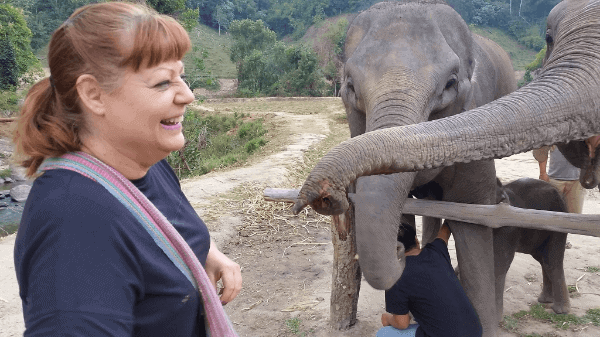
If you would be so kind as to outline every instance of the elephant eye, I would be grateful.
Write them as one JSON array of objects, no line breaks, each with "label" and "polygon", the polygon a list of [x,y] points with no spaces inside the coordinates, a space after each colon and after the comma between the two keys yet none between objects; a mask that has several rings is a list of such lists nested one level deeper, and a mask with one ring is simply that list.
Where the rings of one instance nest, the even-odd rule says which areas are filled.
[{"label": "elephant eye", "polygon": [[445,90],[448,90],[449,89],[456,84],[457,80],[455,78],[451,78],[453,79],[450,79],[447,83],[445,87]]},{"label": "elephant eye", "polygon": [[553,43],[553,39],[551,35],[550,34],[546,34],[546,38],[545,39],[547,43],[547,44],[551,44]]}]

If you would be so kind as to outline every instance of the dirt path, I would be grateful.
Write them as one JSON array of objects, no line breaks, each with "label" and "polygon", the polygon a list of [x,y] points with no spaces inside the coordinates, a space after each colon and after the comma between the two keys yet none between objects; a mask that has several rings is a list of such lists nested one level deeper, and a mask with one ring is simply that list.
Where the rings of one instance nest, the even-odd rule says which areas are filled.
[{"label": "dirt path", "polygon": [[[192,204],[205,221],[221,250],[241,265],[244,281],[244,288],[236,300],[225,307],[241,336],[372,336],[380,326],[379,317],[384,311],[384,293],[373,289],[363,281],[358,307],[358,322],[351,330],[342,332],[330,331],[328,326],[333,248],[330,242],[329,219],[307,211],[293,218],[287,204],[262,202],[262,192],[265,186],[297,188],[306,169],[319,150],[348,137],[347,126],[343,124],[343,106],[338,99],[312,101],[302,100],[272,101],[268,100],[232,101],[226,103],[212,102],[203,104],[200,108],[225,112],[245,112],[257,117],[263,117],[269,127],[268,144],[260,154],[243,167],[213,172],[198,178],[182,181],[182,187]],[[588,308],[600,308],[600,273],[585,273],[584,268],[592,266],[600,267],[600,239],[570,234],[569,239],[573,247],[565,252],[565,266],[568,284],[575,284],[580,275],[586,275],[577,282],[581,295],[572,299],[572,313],[582,316]],[[12,263],[12,248],[15,240],[13,236],[0,241],[0,282],[3,290],[0,296],[0,336],[20,336],[23,330],[21,306]],[[529,305],[536,302],[542,279],[540,266],[529,255],[517,254],[507,277],[505,297],[505,315],[528,309]],[[537,165],[530,152],[495,161],[498,175],[505,183],[524,176],[537,177]],[[530,320],[518,323],[516,327],[520,333],[536,333],[546,336],[600,336],[600,328],[593,326],[580,327],[563,331],[550,324]],[[584,213],[600,214],[600,201],[597,190],[588,193],[584,206]],[[455,264],[457,259],[452,241],[448,247]],[[501,330],[500,337],[519,336],[519,334]]]}]

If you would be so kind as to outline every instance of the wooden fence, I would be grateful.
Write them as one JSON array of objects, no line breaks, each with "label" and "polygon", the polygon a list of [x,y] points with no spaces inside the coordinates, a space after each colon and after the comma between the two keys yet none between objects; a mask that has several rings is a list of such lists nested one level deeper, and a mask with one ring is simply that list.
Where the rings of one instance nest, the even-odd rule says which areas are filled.
[{"label": "wooden fence", "polygon": [[[494,228],[509,226],[529,228],[579,234],[600,237],[600,217],[596,215],[589,215],[522,209],[503,204],[493,205],[477,205],[412,199],[408,198],[405,202],[403,209],[403,213],[447,219],[479,224]],[[356,323],[358,297],[360,286],[361,274],[357,258],[353,209],[352,205],[344,214],[333,216],[333,223],[331,228],[334,253],[331,297],[330,302],[330,323],[333,328],[339,330],[347,329]],[[266,201],[288,202],[294,203],[300,190],[266,188],[263,195]]]}]

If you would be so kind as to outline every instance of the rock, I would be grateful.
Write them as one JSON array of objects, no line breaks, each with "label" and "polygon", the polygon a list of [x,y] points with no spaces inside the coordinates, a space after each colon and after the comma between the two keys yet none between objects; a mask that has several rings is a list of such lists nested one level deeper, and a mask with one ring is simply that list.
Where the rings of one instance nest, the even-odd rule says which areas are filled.
[{"label": "rock", "polygon": [[10,194],[10,190],[1,190],[0,193],[0,199],[2,199],[8,197]]},{"label": "rock", "polygon": [[4,183],[4,179],[2,178],[0,178],[0,184],[3,184]]},{"label": "rock", "polygon": [[31,189],[31,185],[20,185],[15,187],[10,190],[10,194],[12,199],[17,202],[22,202],[26,201],[27,198]]},{"label": "rock", "polygon": [[4,183],[6,184],[14,182],[12,178],[8,177],[7,177],[5,178],[4,179]]},{"label": "rock", "polygon": [[11,173],[11,177],[14,181],[18,182],[21,181],[25,181],[27,180],[26,173],[26,169],[23,167],[15,165],[10,165]]}]

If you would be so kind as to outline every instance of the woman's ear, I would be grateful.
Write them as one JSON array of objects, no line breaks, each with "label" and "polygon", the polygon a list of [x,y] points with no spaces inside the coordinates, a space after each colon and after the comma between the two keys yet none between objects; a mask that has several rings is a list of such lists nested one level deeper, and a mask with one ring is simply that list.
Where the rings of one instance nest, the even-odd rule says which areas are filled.
[{"label": "woman's ear", "polygon": [[97,115],[103,115],[106,109],[105,94],[97,80],[93,75],[85,74],[78,77],[76,84],[76,87],[81,103],[85,109]]}]

